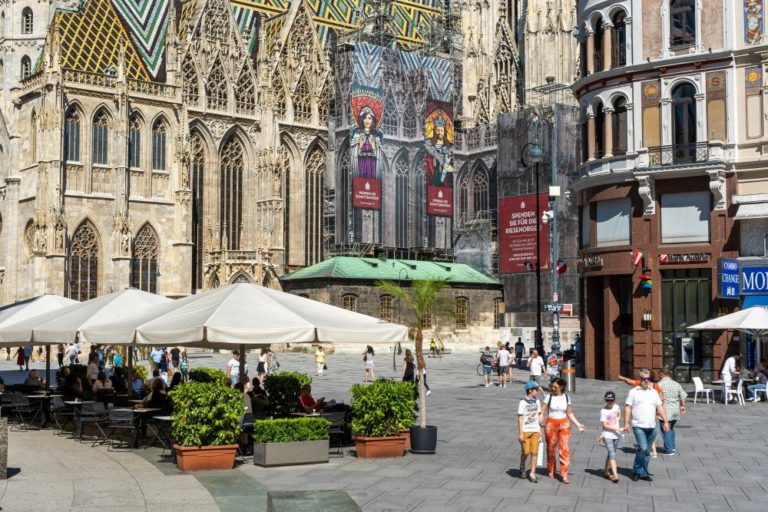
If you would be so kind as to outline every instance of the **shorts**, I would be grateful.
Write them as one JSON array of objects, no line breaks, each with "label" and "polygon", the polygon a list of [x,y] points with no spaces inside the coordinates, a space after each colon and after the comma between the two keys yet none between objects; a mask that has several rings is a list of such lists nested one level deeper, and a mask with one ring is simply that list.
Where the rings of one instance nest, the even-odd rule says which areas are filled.
[{"label": "shorts", "polygon": [[523,432],[523,439],[521,442],[521,449],[524,456],[527,456],[532,454],[534,455],[538,453],[538,449],[540,434],[540,432]]},{"label": "shorts", "polygon": [[506,375],[508,371],[508,366],[499,366],[498,369],[498,374],[501,375]]},{"label": "shorts", "polygon": [[483,365],[483,375],[486,376],[490,376],[492,373],[492,366],[490,365]]}]

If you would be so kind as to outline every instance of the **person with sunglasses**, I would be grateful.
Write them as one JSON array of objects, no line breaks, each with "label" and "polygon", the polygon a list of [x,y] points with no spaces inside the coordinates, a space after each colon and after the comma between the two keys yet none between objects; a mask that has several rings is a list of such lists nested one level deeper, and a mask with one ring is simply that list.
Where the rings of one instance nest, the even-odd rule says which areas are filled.
[{"label": "person with sunglasses", "polygon": [[[653,389],[658,393],[660,398],[664,401],[664,396],[663,391],[656,380],[652,371],[646,368],[642,368],[637,374],[641,377],[645,376],[649,378]],[[619,375],[618,379],[624,382],[631,387],[636,387],[640,385],[640,379],[633,379]],[[653,443],[650,448],[650,454],[652,458],[657,458],[657,449],[655,443]]]},{"label": "person with sunglasses", "polygon": [[653,478],[649,472],[650,454],[650,448],[654,443],[656,436],[656,417],[663,419],[662,428],[665,433],[669,430],[669,423],[663,405],[661,397],[651,385],[650,377],[646,374],[640,374],[640,385],[630,390],[625,403],[625,424],[624,431],[628,432],[631,427],[637,443],[637,449],[634,462],[632,480],[636,481],[640,479],[652,482]]}]

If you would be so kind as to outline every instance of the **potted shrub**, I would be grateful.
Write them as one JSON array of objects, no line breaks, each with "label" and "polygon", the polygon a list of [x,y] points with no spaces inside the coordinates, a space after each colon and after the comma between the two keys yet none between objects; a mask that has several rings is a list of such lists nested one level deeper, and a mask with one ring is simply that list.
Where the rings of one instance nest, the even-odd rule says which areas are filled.
[{"label": "potted shrub", "polygon": [[264,387],[275,410],[277,416],[288,416],[293,412],[298,411],[298,400],[303,386],[312,383],[312,379],[310,376],[296,372],[286,371],[282,371],[268,375],[264,380]]},{"label": "potted shrub", "polygon": [[222,385],[228,384],[228,380],[225,371],[218,369],[201,367],[192,369],[188,372],[189,381],[208,383],[212,383]]},{"label": "potted shrub", "polygon": [[233,469],[237,447],[237,443],[241,430],[241,419],[245,410],[241,393],[235,389],[218,384],[211,383],[189,382],[176,387],[169,395],[173,403],[174,412],[171,431],[176,442],[175,447],[178,468],[183,471],[189,471],[206,469]]},{"label": "potted shrub", "polygon": [[404,455],[406,439],[400,432],[414,424],[413,405],[414,393],[412,383],[385,380],[381,379],[369,385],[357,384],[351,388],[352,427],[358,457],[365,458],[398,457]]},{"label": "potted shrub", "polygon": [[328,429],[331,423],[320,417],[307,417],[305,418],[294,418],[263,420],[255,421],[253,429],[254,447],[254,464],[266,467],[318,463],[327,463],[329,459],[329,438]]},{"label": "potted shrub", "polygon": [[[426,364],[423,353],[423,330],[429,318],[435,318],[443,314],[452,315],[450,300],[441,297],[442,290],[448,286],[446,281],[422,280],[412,282],[409,290],[392,282],[377,282],[377,286],[385,293],[392,295],[410,310],[413,321],[411,328],[414,333],[416,364],[419,377],[426,368]],[[418,392],[418,425],[410,426],[411,432],[410,440],[412,453],[430,454],[435,453],[437,441],[437,426],[427,425],[426,412],[426,392],[423,379],[419,379]]]}]

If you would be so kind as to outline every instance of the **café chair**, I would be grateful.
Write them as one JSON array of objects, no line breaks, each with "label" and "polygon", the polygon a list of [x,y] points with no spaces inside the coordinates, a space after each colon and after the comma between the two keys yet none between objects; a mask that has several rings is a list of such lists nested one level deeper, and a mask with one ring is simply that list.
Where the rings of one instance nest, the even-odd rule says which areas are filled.
[{"label": "caf\u00e9 chair", "polygon": [[743,380],[739,379],[736,389],[726,389],[725,405],[727,405],[730,400],[734,398],[737,399],[740,405],[745,405],[745,401],[743,393]]},{"label": "caf\u00e9 chair", "polygon": [[702,381],[700,377],[693,377],[693,381],[695,386],[694,403],[696,403],[698,398],[699,394],[703,394],[706,399],[706,403],[709,404],[711,395],[713,403],[714,401],[714,391],[710,388],[705,388]]},{"label": "caf\u00e9 chair", "polygon": [[71,424],[74,428],[75,424],[75,414],[74,410],[66,405],[61,397],[54,397],[51,406],[51,415],[56,426],[54,433],[58,435],[65,432],[64,425]]}]

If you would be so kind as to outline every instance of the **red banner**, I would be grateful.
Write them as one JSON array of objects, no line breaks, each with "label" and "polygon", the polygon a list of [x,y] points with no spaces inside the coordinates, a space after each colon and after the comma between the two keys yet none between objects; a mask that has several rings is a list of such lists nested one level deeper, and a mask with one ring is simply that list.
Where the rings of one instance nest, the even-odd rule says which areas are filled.
[{"label": "red banner", "polygon": [[373,209],[377,210],[381,209],[381,184],[380,180],[371,178],[363,178],[357,177],[353,179],[353,204],[354,208]]},{"label": "red banner", "polygon": [[452,187],[447,187],[427,186],[427,212],[429,215],[444,216],[452,216]]},{"label": "red banner", "polygon": [[[536,253],[537,239],[536,235],[537,227],[537,211],[535,194],[510,198],[503,198],[499,200],[500,273],[517,273],[535,271],[537,262]],[[549,225],[542,223],[539,218],[539,236],[540,250],[539,254],[542,269],[548,269],[550,248],[549,233]],[[538,215],[547,210],[549,198],[547,194],[540,194]]]}]

